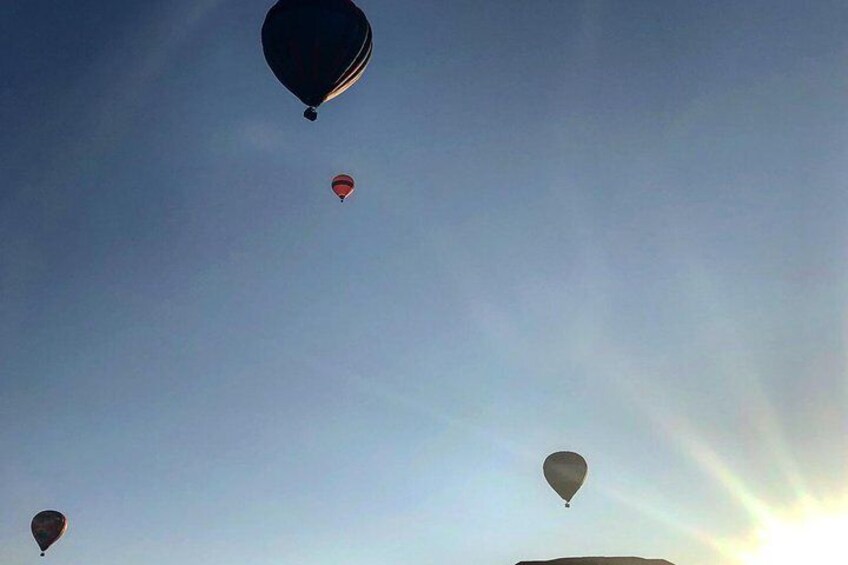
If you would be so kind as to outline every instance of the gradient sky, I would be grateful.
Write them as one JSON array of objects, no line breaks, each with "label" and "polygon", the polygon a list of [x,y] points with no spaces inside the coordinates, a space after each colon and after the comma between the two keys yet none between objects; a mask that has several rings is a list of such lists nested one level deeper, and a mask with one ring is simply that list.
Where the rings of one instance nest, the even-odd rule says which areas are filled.
[{"label": "gradient sky", "polygon": [[[362,80],[310,123],[301,117],[302,105],[276,82],[263,60],[258,33],[269,2],[256,0],[48,1],[4,2],[0,29],[0,563],[37,563],[28,520],[42,508],[58,508],[70,517],[69,533],[49,552],[52,565],[293,564],[509,565],[521,559],[604,554],[656,556],[687,565],[730,563],[726,548],[752,534],[767,515],[843,499],[848,460],[848,2],[835,1],[359,1],[374,26],[375,54]],[[580,451],[590,463],[589,479],[567,512],[540,474],[545,455],[561,449]],[[341,206],[329,190],[329,180],[340,171],[355,175],[359,190]]]}]

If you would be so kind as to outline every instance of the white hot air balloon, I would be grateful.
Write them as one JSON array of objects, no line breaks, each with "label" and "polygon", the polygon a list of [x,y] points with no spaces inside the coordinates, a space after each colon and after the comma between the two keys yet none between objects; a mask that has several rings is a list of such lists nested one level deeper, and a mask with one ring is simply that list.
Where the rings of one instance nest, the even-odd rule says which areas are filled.
[{"label": "white hot air balloon", "polygon": [[585,480],[588,469],[587,463],[581,455],[571,452],[557,452],[548,456],[543,465],[544,477],[553,489],[565,502],[566,507],[570,507],[570,502]]}]

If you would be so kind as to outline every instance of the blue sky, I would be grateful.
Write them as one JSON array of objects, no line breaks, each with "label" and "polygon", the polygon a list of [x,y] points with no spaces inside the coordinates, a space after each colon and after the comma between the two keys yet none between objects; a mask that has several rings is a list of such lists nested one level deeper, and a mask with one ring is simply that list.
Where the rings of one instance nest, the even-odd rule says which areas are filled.
[{"label": "blue sky", "polygon": [[[122,3],[82,0],[69,4],[33,0],[4,6],[0,20],[0,519],[0,562],[29,563],[38,557],[28,531],[30,517],[43,508],[61,509],[71,520],[68,535],[49,553],[52,564],[450,563],[478,565],[571,555],[639,554],[695,565],[729,562],[722,549],[751,534],[765,514],[844,497],[848,444],[846,293],[848,289],[848,5],[841,1],[797,2],[359,1],[374,27],[375,55],[362,80],[308,123],[299,102],[276,82],[262,58],[258,31],[269,4],[257,1],[181,0]],[[542,479],[541,464],[548,452],[578,450],[589,461],[589,480],[567,512]],[[341,206],[329,190],[329,179],[342,171],[357,178],[357,193]]]}]

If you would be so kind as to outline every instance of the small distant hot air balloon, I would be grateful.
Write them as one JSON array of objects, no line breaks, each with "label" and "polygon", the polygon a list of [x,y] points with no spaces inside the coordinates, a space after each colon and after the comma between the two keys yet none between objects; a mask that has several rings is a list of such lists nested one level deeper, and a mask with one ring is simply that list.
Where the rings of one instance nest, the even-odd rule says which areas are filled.
[{"label": "small distant hot air balloon", "polygon": [[67,521],[64,515],[57,511],[51,510],[46,510],[36,514],[31,523],[31,528],[32,534],[40,548],[42,558],[45,554],[45,551],[61,537],[67,529]]},{"label": "small distant hot air balloon", "polygon": [[372,50],[372,30],[364,13],[350,0],[278,0],[267,14],[261,33],[263,50],[266,61],[278,80],[307,106],[304,116],[311,121],[317,119],[317,107],[347,90],[361,77],[370,59]]},{"label": "small distant hot air balloon", "polygon": [[342,202],[355,191],[355,186],[354,180],[350,175],[344,174],[340,174],[333,178],[332,183],[332,191],[338,196]]},{"label": "small distant hot air balloon", "polygon": [[581,455],[571,452],[557,452],[548,456],[543,465],[544,477],[553,489],[565,502],[566,507],[570,507],[570,501],[582,485],[586,477],[588,469],[587,463]]}]

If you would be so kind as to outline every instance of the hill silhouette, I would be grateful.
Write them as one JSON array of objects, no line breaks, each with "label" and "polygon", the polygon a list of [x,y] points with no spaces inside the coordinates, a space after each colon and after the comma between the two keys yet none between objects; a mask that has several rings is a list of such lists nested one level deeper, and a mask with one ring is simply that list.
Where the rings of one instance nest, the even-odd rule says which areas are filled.
[{"label": "hill silhouette", "polygon": [[647,559],[632,557],[585,557],[581,558],[564,558],[545,561],[522,561],[516,565],[675,565],[668,561],[659,559]]}]

